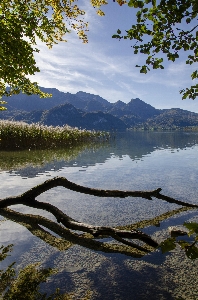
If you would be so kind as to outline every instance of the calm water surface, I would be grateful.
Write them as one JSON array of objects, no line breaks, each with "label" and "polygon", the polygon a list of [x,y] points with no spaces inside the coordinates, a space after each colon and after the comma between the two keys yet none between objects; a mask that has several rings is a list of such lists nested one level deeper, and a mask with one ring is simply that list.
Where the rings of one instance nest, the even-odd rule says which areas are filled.
[{"label": "calm water surface", "polygon": [[[34,164],[23,161],[19,164],[19,155],[12,154],[7,165],[2,163],[0,175],[0,188],[1,198],[22,193],[34,186],[56,176],[62,176],[78,184],[90,187],[105,189],[136,190],[151,190],[161,187],[163,194],[186,202],[197,203],[198,157],[198,134],[183,132],[126,132],[117,135],[100,148],[85,149],[75,157],[68,159],[57,159],[56,152],[51,161]],[[5,263],[15,260],[18,267],[23,267],[29,263],[40,261],[46,266],[56,267],[60,271],[42,289],[49,291],[58,286],[64,291],[75,291],[75,299],[81,299],[88,289],[93,291],[92,299],[176,299],[180,297],[184,299],[197,299],[198,289],[194,286],[198,274],[197,263],[186,258],[184,254],[178,249],[167,255],[161,255],[159,250],[145,256],[141,259],[137,259],[118,254],[108,254],[92,251],[77,245],[71,247],[66,251],[60,251],[56,248],[45,243],[37,237],[32,235],[24,226],[2,218],[0,225],[0,235],[1,243],[6,245],[10,243],[14,243],[14,249],[12,255]],[[151,201],[138,198],[100,198],[67,190],[61,187],[57,187],[39,196],[37,200],[46,201],[55,205],[76,220],[97,225],[115,226],[130,224],[151,218],[180,207],[157,199]],[[179,214],[160,223],[160,227],[151,226],[143,230],[157,239],[166,234],[168,226],[179,225],[188,220],[197,220],[197,211],[194,210]],[[54,220],[50,214],[18,205],[11,208],[24,213],[40,214]],[[2,158],[6,153],[1,153]],[[189,267],[192,270],[189,275]]]}]

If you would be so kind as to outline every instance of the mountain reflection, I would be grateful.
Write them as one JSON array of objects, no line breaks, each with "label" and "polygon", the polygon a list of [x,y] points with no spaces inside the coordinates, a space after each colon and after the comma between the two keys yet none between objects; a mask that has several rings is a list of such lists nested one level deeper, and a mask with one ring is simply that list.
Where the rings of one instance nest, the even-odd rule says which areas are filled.
[{"label": "mountain reflection", "polygon": [[110,157],[116,157],[120,159],[124,156],[128,156],[132,160],[144,160],[144,157],[155,151],[167,149],[173,152],[193,147],[193,146],[198,144],[198,134],[193,132],[145,132],[130,131],[122,133],[117,133],[115,138],[111,138],[108,142],[98,145],[96,144],[83,147],[68,149],[40,151],[6,152],[1,152],[0,159],[0,169],[9,171],[11,175],[17,175],[31,178],[50,171],[56,171],[60,170],[64,167],[82,167],[86,170],[87,167],[99,164],[104,164]]}]

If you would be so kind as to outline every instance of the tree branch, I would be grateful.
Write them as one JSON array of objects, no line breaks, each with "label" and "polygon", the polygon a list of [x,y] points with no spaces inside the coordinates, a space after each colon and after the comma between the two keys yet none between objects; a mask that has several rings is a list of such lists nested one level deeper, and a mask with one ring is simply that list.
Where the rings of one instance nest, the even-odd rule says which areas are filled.
[{"label": "tree branch", "polygon": [[[163,200],[170,203],[174,203],[180,205],[190,208],[198,208],[198,205],[187,203],[161,194],[161,188],[150,191],[131,191],[109,190],[95,189],[78,185],[62,177],[55,177],[55,178],[48,180],[41,184],[34,187],[21,195],[10,197],[0,200],[0,212],[3,214],[10,211],[6,207],[17,204],[23,204],[27,206],[48,211],[53,214],[57,221],[69,229],[85,232],[92,235],[94,238],[107,236],[116,240],[126,246],[129,246],[145,252],[149,252],[149,250],[128,240],[129,239],[136,239],[146,244],[150,247],[157,247],[159,244],[146,234],[138,230],[127,230],[119,228],[95,226],[76,221],[64,213],[55,206],[49,203],[40,202],[34,198],[54,187],[61,186],[74,191],[100,197],[116,197],[120,198],[131,197],[138,197],[145,198],[152,201],[152,197]],[[37,227],[43,234],[44,229],[41,229],[37,223]],[[37,220],[42,221],[41,217],[37,216]],[[20,213],[15,213],[15,217]],[[13,217],[14,212],[12,212]]]},{"label": "tree branch", "polygon": [[21,195],[13,197],[10,197],[0,200],[0,208],[6,207],[10,205],[21,204],[28,205],[28,203],[34,202],[36,197],[54,187],[61,186],[74,191],[95,196],[100,197],[116,197],[120,198],[133,197],[138,197],[143,198],[148,200],[152,200],[152,196],[153,197],[163,200],[170,203],[174,203],[182,206],[198,208],[198,205],[194,204],[187,203],[183,201],[177,200],[173,198],[160,194],[161,188],[155,190],[149,191],[129,191],[111,190],[107,190],[97,189],[81,186],[70,181],[63,177],[57,177],[50,179],[41,184],[34,187]]}]

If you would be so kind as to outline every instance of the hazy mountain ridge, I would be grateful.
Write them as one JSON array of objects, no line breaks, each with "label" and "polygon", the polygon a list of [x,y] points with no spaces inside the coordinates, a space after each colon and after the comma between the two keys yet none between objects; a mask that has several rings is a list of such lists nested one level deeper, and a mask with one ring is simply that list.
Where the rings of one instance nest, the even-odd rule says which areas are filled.
[{"label": "hazy mountain ridge", "polygon": [[8,104],[7,106],[8,110],[0,113],[0,119],[10,119],[18,121],[24,121],[28,123],[41,123],[46,125],[61,126],[67,124],[74,127],[79,127],[88,129],[103,130],[124,130],[131,127],[142,128],[171,128],[189,126],[198,126],[198,114],[177,108],[167,109],[157,109],[141,100],[137,98],[132,100],[128,103],[125,103],[119,100],[115,103],[111,103],[99,96],[92,94],[80,91],[75,94],[61,92],[54,88],[42,88],[43,91],[53,94],[52,98],[40,98],[36,95],[28,96],[24,94],[15,95],[8,98],[4,97],[4,100],[7,100]]},{"label": "hazy mountain ridge", "polygon": [[156,127],[171,127],[169,128],[177,127],[196,126],[198,126],[198,114],[196,113],[190,112],[186,110],[183,110],[179,108],[174,108],[170,109],[166,109],[162,110],[161,114],[155,117],[151,118],[146,121],[144,125],[146,126],[155,128]]}]

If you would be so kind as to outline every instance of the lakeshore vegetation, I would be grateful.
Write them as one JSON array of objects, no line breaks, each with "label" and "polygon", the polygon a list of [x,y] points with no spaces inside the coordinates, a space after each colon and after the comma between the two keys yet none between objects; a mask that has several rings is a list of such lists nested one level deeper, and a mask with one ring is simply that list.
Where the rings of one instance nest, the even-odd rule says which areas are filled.
[{"label": "lakeshore vegetation", "polygon": [[29,124],[22,122],[4,121],[0,121],[0,150],[19,150],[30,149],[28,150],[43,149],[68,148],[77,145],[85,143],[92,141],[100,141],[109,137],[109,135],[107,132],[84,130],[79,129],[76,127],[74,128],[67,125],[61,127],[59,126],[54,127],[52,126],[46,126],[38,124]]}]

